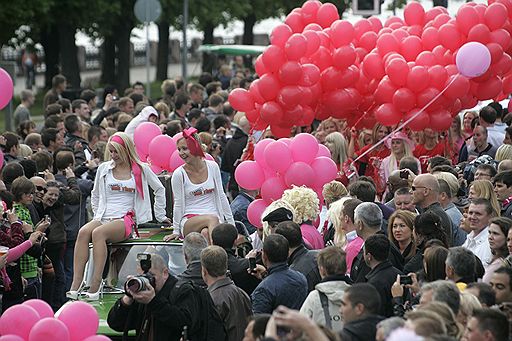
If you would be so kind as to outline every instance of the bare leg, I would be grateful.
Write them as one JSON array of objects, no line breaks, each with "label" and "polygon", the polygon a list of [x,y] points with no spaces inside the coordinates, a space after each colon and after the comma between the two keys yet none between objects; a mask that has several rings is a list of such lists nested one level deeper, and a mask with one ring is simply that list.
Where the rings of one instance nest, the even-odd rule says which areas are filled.
[{"label": "bare leg", "polygon": [[74,252],[74,262],[73,279],[70,290],[75,292],[79,287],[82,282],[86,263],[87,263],[89,256],[89,242],[91,241],[92,235],[93,230],[102,225],[99,221],[93,220],[83,226],[79,231],[76,242]]},{"label": "bare leg", "polygon": [[92,282],[90,286],[89,293],[93,293],[98,292],[101,281],[107,255],[107,242],[119,242],[125,240],[125,226],[123,220],[115,220],[105,224],[95,229],[92,234],[93,252],[93,258],[94,262]]},{"label": "bare leg", "polygon": [[196,232],[200,233],[204,228],[208,228],[208,243],[211,244],[211,235],[214,228],[219,224],[219,220],[217,216],[213,215],[201,215],[195,216],[187,220],[184,226],[183,231],[183,235],[185,236],[191,232]]}]

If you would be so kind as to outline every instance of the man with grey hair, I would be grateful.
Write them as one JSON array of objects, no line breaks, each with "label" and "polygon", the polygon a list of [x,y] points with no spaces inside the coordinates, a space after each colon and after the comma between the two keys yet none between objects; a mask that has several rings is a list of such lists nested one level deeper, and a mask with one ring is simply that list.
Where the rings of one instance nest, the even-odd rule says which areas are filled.
[{"label": "man with grey hair", "polygon": [[26,121],[31,121],[31,115],[29,109],[33,105],[35,101],[35,97],[31,90],[22,90],[20,94],[21,103],[19,104],[14,113],[14,122],[15,128],[18,128],[21,122]]},{"label": "man with grey hair", "polygon": [[199,233],[195,232],[190,232],[185,238],[183,242],[183,250],[185,261],[187,265],[187,269],[183,273],[178,276],[179,280],[178,282],[178,286],[187,281],[191,281],[198,285],[202,287],[206,287],[206,283],[204,281],[202,277],[201,262],[201,254],[202,250],[208,246],[206,239]]},{"label": "man with grey hair", "polygon": [[460,297],[460,292],[455,283],[445,280],[438,280],[433,282],[427,283],[422,286],[420,293],[421,294],[420,301],[420,306],[428,303],[433,301],[446,303],[451,309],[454,313],[456,317],[459,311],[461,298]]},{"label": "man with grey hair", "polygon": [[449,249],[447,258],[445,262],[445,270],[447,279],[455,283],[460,290],[464,290],[468,283],[475,282],[475,261],[476,263],[475,255],[469,250],[463,247],[453,247]]},{"label": "man with grey hair", "polygon": [[404,326],[405,324],[405,320],[399,317],[391,317],[384,320],[383,320],[377,324],[377,330],[376,335],[375,337],[376,341],[383,341],[387,340],[393,331]]},{"label": "man with grey hair", "polygon": [[[383,216],[381,209],[374,202],[364,202],[356,207],[354,213],[354,223],[357,235],[365,241],[371,236],[379,233],[383,234],[381,227]],[[367,281],[366,276],[371,270],[364,260],[364,253],[362,247],[352,264],[350,275],[352,280],[356,283]],[[394,244],[391,245],[388,258],[394,267],[400,270],[403,270],[404,260],[400,252]]]},{"label": "man with grey hair", "polygon": [[212,298],[220,318],[224,323],[225,328],[227,332],[229,341],[238,341],[243,339],[248,319],[252,314],[252,309],[249,296],[241,289],[235,285],[233,281],[227,276],[227,271],[228,259],[226,251],[222,248],[218,246],[209,246],[201,252],[202,277],[208,286],[208,291]]}]

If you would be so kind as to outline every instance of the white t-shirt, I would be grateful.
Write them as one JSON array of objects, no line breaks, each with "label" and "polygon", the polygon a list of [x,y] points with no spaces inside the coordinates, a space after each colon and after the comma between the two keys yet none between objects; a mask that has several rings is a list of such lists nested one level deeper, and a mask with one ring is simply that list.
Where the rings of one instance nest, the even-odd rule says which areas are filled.
[{"label": "white t-shirt", "polygon": [[208,214],[216,214],[215,199],[215,186],[212,174],[208,173],[208,177],[206,181],[199,184],[195,184],[191,182],[186,172],[184,172],[184,176],[185,210],[184,215],[193,214],[197,215]]},{"label": "white t-shirt", "polygon": [[133,210],[136,192],[136,184],[133,176],[128,180],[119,180],[114,178],[112,171],[109,171],[106,177],[106,189],[107,191],[106,196],[107,200],[105,213],[103,217],[105,219],[116,219],[124,217],[128,211]]}]

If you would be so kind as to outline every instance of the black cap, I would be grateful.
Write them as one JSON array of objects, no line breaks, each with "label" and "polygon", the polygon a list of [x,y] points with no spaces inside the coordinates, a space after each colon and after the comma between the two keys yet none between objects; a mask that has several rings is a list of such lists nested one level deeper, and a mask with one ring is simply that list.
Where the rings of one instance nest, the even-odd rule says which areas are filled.
[{"label": "black cap", "polygon": [[271,222],[277,222],[292,221],[293,219],[293,213],[289,210],[283,207],[281,207],[271,212],[262,219],[262,221]]}]

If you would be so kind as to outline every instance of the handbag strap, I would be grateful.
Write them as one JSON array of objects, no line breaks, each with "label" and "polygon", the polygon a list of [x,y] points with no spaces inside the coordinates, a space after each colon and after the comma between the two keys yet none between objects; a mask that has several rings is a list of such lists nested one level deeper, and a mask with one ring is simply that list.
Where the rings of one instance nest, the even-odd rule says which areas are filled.
[{"label": "handbag strap", "polygon": [[330,316],[329,311],[329,302],[326,294],[322,292],[318,291],[320,299],[321,305],[322,306],[325,320],[326,326],[328,329],[332,329],[332,325]]}]

